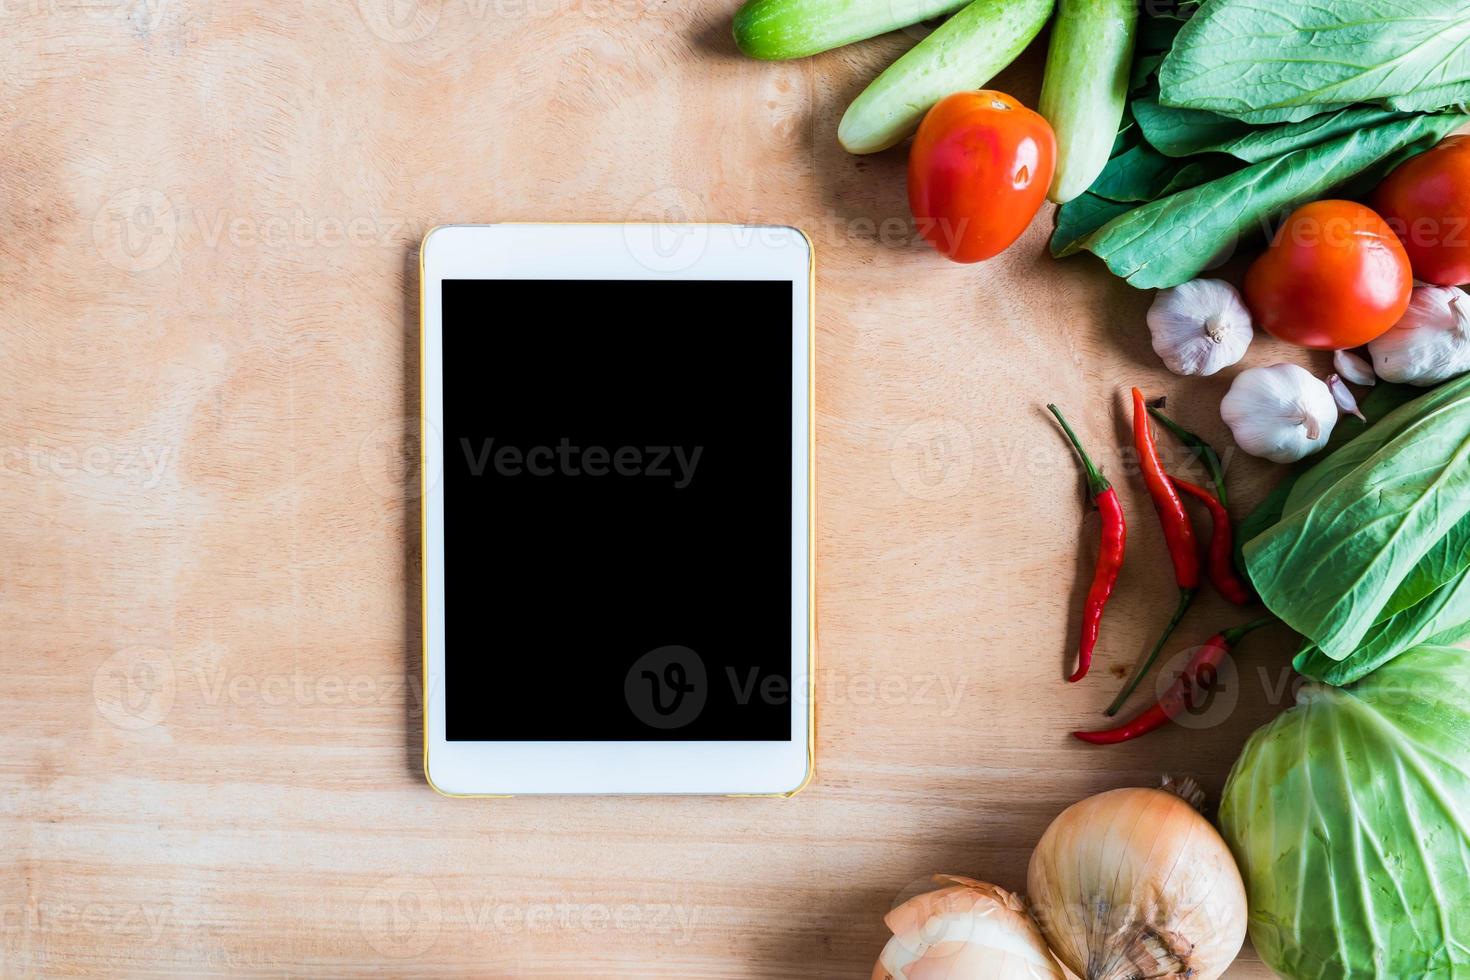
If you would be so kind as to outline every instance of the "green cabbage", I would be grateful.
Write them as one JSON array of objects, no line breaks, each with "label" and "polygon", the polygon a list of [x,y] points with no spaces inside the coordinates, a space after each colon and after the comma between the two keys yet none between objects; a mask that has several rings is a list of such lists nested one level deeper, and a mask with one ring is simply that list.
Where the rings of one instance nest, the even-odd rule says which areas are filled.
[{"label": "green cabbage", "polygon": [[1297,705],[1253,735],[1229,776],[1220,813],[1223,831],[1241,867],[1249,895],[1249,932],[1258,954],[1284,978],[1448,979],[1470,977],[1470,652],[1453,647],[1423,646],[1406,653],[1351,686],[1339,688],[1309,682],[1300,692]]}]

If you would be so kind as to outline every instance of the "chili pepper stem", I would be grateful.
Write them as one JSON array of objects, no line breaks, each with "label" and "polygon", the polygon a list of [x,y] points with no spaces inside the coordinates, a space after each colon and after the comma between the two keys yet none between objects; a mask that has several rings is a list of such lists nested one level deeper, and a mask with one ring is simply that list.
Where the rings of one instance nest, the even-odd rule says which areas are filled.
[{"label": "chili pepper stem", "polygon": [[1147,410],[1150,416],[1162,425],[1177,438],[1199,458],[1206,468],[1213,484],[1216,497],[1224,507],[1228,508],[1228,499],[1225,484],[1222,461],[1213,446],[1194,433],[1186,429],[1168,416],[1159,407],[1150,405]]},{"label": "chili pepper stem", "polygon": [[1227,644],[1232,647],[1239,643],[1240,639],[1252,631],[1277,622],[1277,618],[1273,614],[1257,619],[1251,622],[1222,631],[1220,635],[1224,638]]},{"label": "chili pepper stem", "polygon": [[1111,485],[1091,459],[1082,446],[1079,439],[1055,404],[1048,404],[1047,408],[1058,420],[1067,438],[1082,460],[1087,476],[1090,496],[1094,498],[1109,489]]},{"label": "chili pepper stem", "polygon": [[1119,711],[1133,693],[1159,656],[1164,646],[1187,612],[1198,592],[1197,588],[1189,589],[1181,588],[1179,602],[1164,631],[1149,654],[1139,665],[1122,690],[1105,712],[1106,716],[1113,717]]}]

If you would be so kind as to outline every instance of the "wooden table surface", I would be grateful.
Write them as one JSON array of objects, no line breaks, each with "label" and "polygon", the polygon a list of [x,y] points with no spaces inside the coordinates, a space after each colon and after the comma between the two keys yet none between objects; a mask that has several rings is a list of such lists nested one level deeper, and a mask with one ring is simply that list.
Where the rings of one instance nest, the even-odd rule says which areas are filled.
[{"label": "wooden table surface", "polygon": [[[244,5],[185,0],[18,0],[4,5],[0,161],[0,687],[8,745],[0,772],[0,976],[411,975],[510,977],[865,977],[886,936],[880,917],[933,871],[965,873],[1020,890],[1030,849],[1054,814],[1086,793],[1189,774],[1217,796],[1243,738],[1290,699],[1282,638],[1252,639],[1238,678],[1202,725],[1106,750],[1075,744],[1064,733],[1091,724],[1172,607],[1173,589],[1156,522],[1122,445],[1128,385],[1171,396],[1177,416],[1228,445],[1216,408],[1230,378],[1173,379],[1152,354],[1143,318],[1149,297],[1111,278],[1090,256],[1055,262],[1045,252],[1050,208],[1012,250],[981,266],[953,266],[915,239],[905,205],[902,150],[860,160],[840,152],[833,133],[846,102],[911,39],[902,34],[794,64],[744,61],[728,39],[730,0],[262,0]],[[421,777],[416,480],[417,242],[438,222],[563,219],[723,220],[799,224],[818,248],[819,694],[818,778],[792,801],[681,798],[448,800]],[[1122,489],[1132,549],[1091,682],[1062,682],[1094,536],[1075,462],[1042,408],[1062,403]],[[1271,467],[1232,458],[1232,484],[1241,512],[1265,491]],[[1240,618],[1211,598],[1185,622],[1176,649]],[[1035,51],[995,84],[1034,103],[1040,67]],[[1248,949],[1229,978],[1268,977]],[[1249,363],[1280,353],[1258,339]]]}]

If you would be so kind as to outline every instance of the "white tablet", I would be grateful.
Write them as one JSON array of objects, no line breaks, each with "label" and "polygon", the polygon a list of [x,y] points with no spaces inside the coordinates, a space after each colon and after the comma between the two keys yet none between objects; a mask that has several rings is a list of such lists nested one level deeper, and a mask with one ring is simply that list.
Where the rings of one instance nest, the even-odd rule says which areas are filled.
[{"label": "white tablet", "polygon": [[421,246],[425,770],[431,786],[447,795],[622,793],[790,795],[811,779],[813,742],[812,437],[812,250],[808,238],[793,228],[722,225],[516,224],[436,227]]}]

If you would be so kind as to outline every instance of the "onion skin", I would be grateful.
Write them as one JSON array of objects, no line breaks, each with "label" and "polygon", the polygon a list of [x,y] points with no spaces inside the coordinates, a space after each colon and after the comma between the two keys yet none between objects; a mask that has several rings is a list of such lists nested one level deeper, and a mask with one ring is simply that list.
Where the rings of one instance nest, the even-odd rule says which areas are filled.
[{"label": "onion skin", "polygon": [[1028,872],[1028,895],[1033,915],[1060,962],[1083,980],[1132,980],[1169,977],[1212,980],[1222,975],[1241,949],[1247,926],[1246,894],[1239,871],[1225,841],[1188,801],[1167,790],[1132,788],[1109,791],[1076,803],[1055,819],[1033,852]]},{"label": "onion skin", "polygon": [[936,875],[934,881],[947,887],[917,895],[890,911],[884,920],[894,934],[882,952],[872,974],[872,980],[1064,980],[1064,976],[1020,897],[988,883],[958,876]]}]

